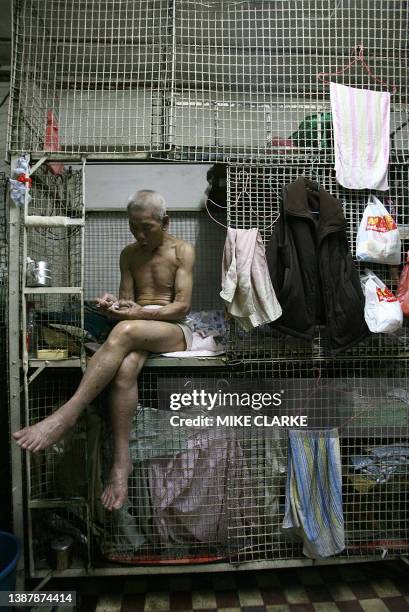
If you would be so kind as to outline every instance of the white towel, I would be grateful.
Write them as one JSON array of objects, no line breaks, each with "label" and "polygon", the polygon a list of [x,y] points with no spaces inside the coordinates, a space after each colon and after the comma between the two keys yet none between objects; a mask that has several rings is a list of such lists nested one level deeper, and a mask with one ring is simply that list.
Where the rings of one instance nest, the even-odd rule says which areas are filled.
[{"label": "white towel", "polygon": [[162,353],[162,356],[171,357],[187,358],[192,357],[213,357],[225,353],[225,349],[220,343],[216,341],[214,336],[218,333],[213,331],[210,336],[202,332],[193,332],[192,346],[190,350],[173,352]]},{"label": "white towel", "polygon": [[383,191],[388,190],[388,171],[390,140],[390,93],[353,88],[330,82],[330,95],[334,136],[336,181],[343,186],[350,189],[375,189]]},{"label": "white towel", "polygon": [[225,302],[228,311],[239,323],[244,330],[248,331],[256,327],[275,320],[281,316],[282,312],[280,305],[277,300],[269,275],[265,254],[265,249],[259,232],[256,228],[248,230],[228,228],[223,256],[222,281],[222,290],[219,294]]}]

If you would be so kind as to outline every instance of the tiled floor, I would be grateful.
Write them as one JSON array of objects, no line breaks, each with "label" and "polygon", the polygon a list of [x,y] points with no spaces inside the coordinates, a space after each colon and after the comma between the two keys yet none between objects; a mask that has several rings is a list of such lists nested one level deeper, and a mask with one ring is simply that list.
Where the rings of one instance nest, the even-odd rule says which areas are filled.
[{"label": "tiled floor", "polygon": [[385,561],[380,563],[355,564],[312,568],[269,570],[207,574],[152,575],[145,577],[130,577],[122,579],[102,579],[77,583],[76,588],[80,593],[78,610],[104,612],[167,612],[171,611],[224,612],[305,612],[309,611],[326,612],[338,611],[349,612],[399,612],[409,610],[409,566],[399,561]]}]

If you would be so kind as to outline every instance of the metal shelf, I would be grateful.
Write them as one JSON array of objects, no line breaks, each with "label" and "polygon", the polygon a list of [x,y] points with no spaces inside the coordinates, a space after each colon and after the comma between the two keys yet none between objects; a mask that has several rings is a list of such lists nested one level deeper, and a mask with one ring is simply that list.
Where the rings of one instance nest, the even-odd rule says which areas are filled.
[{"label": "metal shelf", "polygon": [[144,368],[163,367],[182,367],[180,366],[189,367],[217,367],[226,365],[226,356],[206,357],[192,357],[188,358],[172,357],[162,357],[158,356],[147,359]]},{"label": "metal shelf", "polygon": [[81,359],[78,357],[72,357],[74,358],[64,359],[46,360],[33,358],[28,360],[28,364],[30,368],[46,367],[49,368],[81,368]]},{"label": "metal shelf", "polygon": [[64,508],[65,509],[69,506],[86,506],[88,502],[85,498],[75,498],[65,499],[55,498],[57,499],[46,500],[36,499],[28,500],[28,505],[30,509],[60,508]]},{"label": "metal shelf", "polygon": [[79,287],[25,287],[23,291],[25,295],[30,294],[77,294],[82,295],[83,289]]},{"label": "metal shelf", "polygon": [[26,227],[39,227],[52,228],[57,227],[80,226],[85,226],[85,221],[81,218],[74,218],[59,216],[54,217],[50,216],[34,215],[29,215],[25,218],[24,223]]}]

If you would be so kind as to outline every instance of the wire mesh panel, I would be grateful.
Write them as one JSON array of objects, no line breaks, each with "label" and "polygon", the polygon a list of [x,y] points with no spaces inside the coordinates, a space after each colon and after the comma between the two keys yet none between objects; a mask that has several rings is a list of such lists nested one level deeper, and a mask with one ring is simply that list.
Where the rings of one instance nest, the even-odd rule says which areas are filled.
[{"label": "wire mesh panel", "polygon": [[[220,308],[222,304],[219,294],[220,288],[220,274],[224,240],[224,229],[210,220],[205,211],[189,212],[170,211],[170,220],[169,233],[190,243],[195,247],[196,255],[192,301],[192,310],[202,310],[212,308]],[[125,246],[135,240],[129,230],[128,217],[126,212],[95,213],[89,212],[86,218],[85,243],[85,299],[92,300],[103,292],[108,291],[117,294],[120,279],[119,260],[120,253]]]},{"label": "wire mesh panel", "polygon": [[[287,498],[286,487],[288,452],[286,428],[256,427],[253,420],[251,427],[208,425],[203,419],[210,414],[203,409],[178,412],[179,417],[201,418],[194,428],[170,426],[170,417],[176,414],[162,409],[158,396],[158,377],[169,377],[169,371],[150,370],[142,373],[138,408],[132,426],[130,445],[134,468],[129,481],[129,498],[122,510],[115,514],[105,513],[101,547],[104,555],[113,561],[147,564],[173,562],[208,562],[225,559],[233,563],[296,559],[302,557],[302,543],[283,524]],[[386,360],[376,368],[371,360],[359,362],[329,360],[325,363],[292,360],[278,363],[259,362],[246,363],[231,369],[209,371],[208,375],[192,370],[171,375],[180,380],[185,391],[194,382],[195,387],[208,389],[211,381],[228,391],[230,383],[245,381],[245,388],[259,391],[262,379],[275,389],[286,386],[285,408],[276,414],[307,413],[311,427],[319,427],[323,422],[336,424],[340,442],[344,548],[342,557],[377,555],[384,551],[394,554],[409,549],[408,531],[409,415],[408,388],[406,374],[407,361]],[[108,478],[112,457],[112,446],[108,429],[103,444],[102,479]],[[219,405],[211,415],[222,414]]]},{"label": "wire mesh panel", "polygon": [[172,56],[165,51],[171,47],[170,10],[168,0],[145,0],[138,2],[131,0],[75,1],[68,4],[62,0],[45,3],[38,0],[16,0],[14,7],[15,47],[12,90],[13,108],[9,133],[9,149],[13,151],[28,150],[34,151],[97,152],[124,152],[163,149],[164,127],[163,120],[164,92],[168,88]]},{"label": "wire mesh panel", "polygon": [[[29,494],[31,500],[76,499],[88,497],[86,418],[84,417],[77,422],[76,426],[44,451],[30,455],[30,489]],[[66,402],[74,392],[79,381],[79,374],[74,370],[65,371],[63,377],[59,371],[48,371],[46,375],[42,374],[29,385],[28,412],[29,425],[34,425],[52,414]]]},{"label": "wire mesh panel", "polygon": [[[405,67],[407,55],[407,7],[404,3],[366,0],[321,2],[317,0],[256,2],[229,0],[187,1],[175,0],[174,76],[175,82],[171,109],[170,138],[182,159],[220,159],[227,155],[234,159],[278,156],[283,161],[316,153],[323,160],[331,156],[331,124],[328,87],[317,80],[317,73],[337,70],[350,62],[358,43],[365,47],[366,58],[377,77],[397,86],[398,92],[393,96],[392,113],[392,131],[406,122],[407,82]],[[333,80],[360,88],[381,89],[359,64]],[[395,148],[407,151],[405,129],[396,133]]]},{"label": "wire mesh panel", "polygon": [[[328,360],[324,363],[314,361],[260,362],[243,364],[243,376],[246,380],[268,378],[273,382],[283,377],[286,381],[292,380],[291,390],[299,389],[303,392],[289,401],[299,411],[309,415],[309,428],[335,423],[339,437],[342,477],[342,499],[345,548],[341,555],[345,557],[395,554],[409,549],[407,524],[408,507],[408,434],[409,416],[406,369],[407,361],[385,360],[377,365],[371,359],[356,361]],[[286,461],[288,456],[287,431],[274,440],[270,431],[253,429],[251,451],[247,460],[249,468],[258,476],[248,484],[242,474],[240,486],[229,488],[233,506],[238,503],[238,496],[247,499],[248,514],[255,518],[253,528],[246,532],[231,524],[230,534],[232,562],[257,561],[268,559],[294,559],[302,557],[302,547],[300,539],[283,527],[286,502],[290,501],[284,484],[288,476]],[[311,502],[309,520],[316,521],[315,508]],[[246,546],[239,548],[241,542],[246,542]],[[284,412],[289,412],[288,401]],[[335,532],[335,522],[330,526]],[[260,488],[254,490],[255,482]]]},{"label": "wire mesh panel", "polygon": [[[33,561],[32,573],[43,570],[49,571],[56,567],[57,563],[70,565],[71,570],[82,569],[88,566],[89,560],[90,537],[89,532],[89,516],[87,506],[77,502],[60,506],[30,510],[30,519],[32,526],[32,537],[29,548]],[[65,554],[61,554],[62,547]]]},{"label": "wire mesh panel", "polygon": [[[228,170],[228,223],[233,227],[247,229],[253,227],[259,228],[265,243],[269,240],[279,213],[279,206],[283,187],[293,182],[300,176],[308,176],[341,202],[346,220],[348,241],[352,254],[355,255],[356,234],[371,192],[367,190],[348,190],[341,187],[335,180],[335,173],[331,167],[299,164],[288,166],[243,166],[232,164]],[[312,343],[281,335],[268,325],[248,333],[241,330],[236,321],[230,321],[230,349],[232,358],[241,357],[287,359],[297,355],[307,358],[324,358],[328,354],[325,331],[318,328],[316,336]],[[406,260],[406,252],[409,247],[407,235],[408,215],[408,167],[393,163],[390,168],[390,190],[387,196],[379,196],[396,220],[401,234],[402,262]],[[409,350],[409,340],[406,323],[401,330],[392,335],[374,334],[367,340],[346,351],[349,356],[375,357],[381,359],[388,355],[405,358]],[[399,274],[399,267],[379,264],[369,264],[370,268],[391,290],[396,290]],[[359,271],[362,275],[368,264],[356,262]]]},{"label": "wire mesh panel", "polygon": [[[207,427],[198,427],[193,430],[182,427],[173,427],[169,420],[171,413],[160,408],[158,390],[161,379],[169,377],[185,382],[186,376],[198,374],[198,379],[204,383],[212,377],[222,373],[206,367],[206,372],[182,369],[175,372],[166,368],[145,371],[140,382],[139,404],[132,425],[130,439],[131,458],[134,466],[129,482],[129,498],[125,506],[117,513],[104,513],[104,537],[101,543],[102,552],[110,561],[145,563],[159,563],[171,560],[180,563],[217,561],[228,557],[228,536],[226,487],[228,483],[228,464],[233,455],[238,457],[237,443],[234,437]],[[103,447],[102,480],[107,481],[112,460],[112,442],[109,424]],[[200,408],[194,415],[200,417]]]},{"label": "wire mesh panel", "polygon": [[69,168],[59,167],[56,175],[52,170],[53,164],[46,163],[33,173],[32,178],[33,183],[30,190],[31,200],[28,207],[28,215],[41,216],[60,216],[78,219],[82,217],[83,208],[82,193],[82,171]]},{"label": "wire mesh panel", "polygon": [[26,318],[27,322],[26,337],[28,356],[33,359],[55,360],[75,357],[80,357],[84,333],[81,321],[81,295],[26,293]]},{"label": "wire mesh panel", "polygon": [[[358,45],[364,45],[366,59],[376,77],[398,88],[392,99],[392,132],[396,132],[392,146],[401,157],[407,157],[407,127],[402,128],[407,116],[407,5],[401,0],[330,0],[271,0],[266,2],[233,0],[169,0],[73,1],[69,5],[61,0],[43,3],[38,0],[16,0],[14,17],[15,41],[9,150],[55,151],[121,154],[140,151],[154,152],[172,150],[170,157],[197,160],[277,156],[285,161],[314,153],[325,159],[331,156],[331,143],[328,87],[317,80],[318,72],[336,71],[349,62]],[[360,88],[383,89],[358,63],[335,80]]]},{"label": "wire mesh panel", "polygon": [[26,284],[35,286],[38,280],[46,282],[51,286],[56,287],[70,286],[75,287],[81,285],[81,228],[77,226],[69,227],[27,227],[27,256],[35,262],[46,262],[44,269],[46,273],[45,280],[37,274],[30,274],[30,264],[26,265],[27,275]]}]

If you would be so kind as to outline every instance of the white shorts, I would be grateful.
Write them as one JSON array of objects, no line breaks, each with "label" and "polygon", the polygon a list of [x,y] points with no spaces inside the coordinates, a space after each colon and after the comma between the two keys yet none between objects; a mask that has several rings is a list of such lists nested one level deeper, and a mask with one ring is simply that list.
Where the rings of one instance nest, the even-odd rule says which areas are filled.
[{"label": "white shorts", "polygon": [[[191,322],[188,317],[182,319],[177,321],[165,321],[178,326],[182,331],[184,335],[186,345],[185,350],[191,350],[193,339],[193,327]],[[158,309],[164,307],[161,305],[149,304],[142,307],[146,309],[151,310]]]}]

